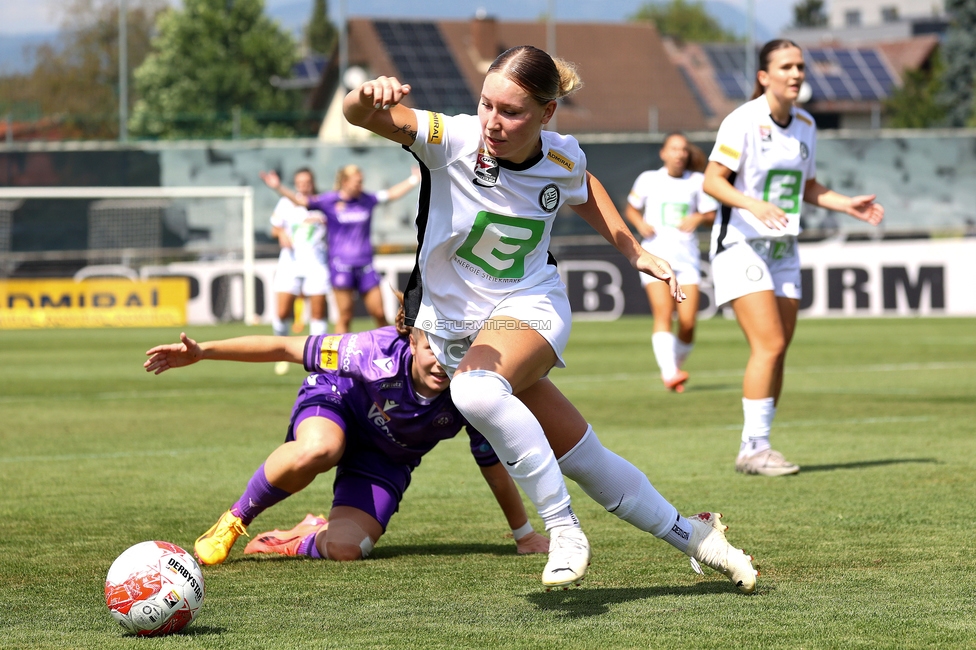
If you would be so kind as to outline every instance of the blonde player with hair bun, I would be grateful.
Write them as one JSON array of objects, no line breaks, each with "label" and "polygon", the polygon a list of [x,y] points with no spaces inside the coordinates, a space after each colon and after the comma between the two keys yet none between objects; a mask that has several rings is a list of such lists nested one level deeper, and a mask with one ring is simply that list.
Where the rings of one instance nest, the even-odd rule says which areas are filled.
[{"label": "blonde player with hair bun", "polygon": [[[625,215],[643,238],[641,244],[646,250],[670,261],[678,282],[687,299],[676,305],[666,284],[652,277],[641,274],[641,281],[646,291],[654,318],[652,347],[665,388],[681,394],[689,375],[682,367],[692,350],[699,301],[700,263],[701,254],[695,233],[698,227],[713,223],[719,203],[702,191],[703,175],[695,167],[694,156],[700,156],[698,163],[704,167],[704,154],[692,146],[683,134],[675,132],[666,136],[660,151],[663,166],[658,170],[642,172],[636,179],[629,195]],[[672,334],[672,321],[677,310],[678,334]]]},{"label": "blonde player with hair bun", "polygon": [[346,165],[338,170],[334,191],[318,195],[295,192],[283,186],[275,172],[261,173],[261,177],[268,186],[299,207],[318,211],[325,215],[325,233],[329,273],[337,309],[336,333],[349,333],[353,316],[354,292],[358,292],[368,312],[379,328],[387,324],[380,289],[380,278],[373,266],[373,253],[370,237],[372,213],[376,206],[403,197],[419,184],[419,174],[415,169],[411,176],[387,189],[372,193],[363,190],[363,173],[357,165]]},{"label": "blonde player with hair bun", "polygon": [[712,273],[717,305],[730,304],[751,348],[744,376],[742,406],[744,422],[735,470],[742,473],[775,476],[795,474],[801,469],[770,446],[770,430],[782,388],[786,352],[794,334],[802,290],[797,236],[800,231],[801,202],[841,212],[876,226],[883,218],[884,208],[875,201],[876,195],[846,196],[825,187],[816,180],[816,125],[811,115],[795,105],[806,73],[802,49],[789,39],[776,39],[765,44],[760,53],[753,98],[723,119],[705,173],[704,190],[724,205],[713,226],[711,247]]},{"label": "blonde player with hair bun", "polygon": [[567,293],[548,249],[553,222],[560,207],[567,204],[620,251],[636,269],[667,282],[673,298],[684,299],[668,264],[640,248],[599,181],[586,171],[586,158],[575,138],[544,130],[557,109],[557,100],[579,89],[581,82],[573,67],[530,45],[505,50],[489,67],[479,98],[477,115],[452,116],[403,106],[411,87],[392,77],[380,77],[355,88],[345,97],[344,114],[350,122],[406,147],[421,165],[417,263],[404,294],[407,325],[422,329],[440,365],[452,376],[452,398],[459,411],[485,436],[514,479],[536,507],[550,535],[549,558],[541,579],[547,588],[565,588],[582,580],[590,560],[590,546],[572,509],[562,473],[576,481],[586,494],[622,519],[658,537],[729,577],[743,593],[755,590],[756,574],[749,556],[727,544],[718,515],[706,512],[686,519],[652,487],[646,476],[629,462],[604,448],[586,420],[546,377],[552,368],[565,366],[562,356],[570,335],[571,313]]}]

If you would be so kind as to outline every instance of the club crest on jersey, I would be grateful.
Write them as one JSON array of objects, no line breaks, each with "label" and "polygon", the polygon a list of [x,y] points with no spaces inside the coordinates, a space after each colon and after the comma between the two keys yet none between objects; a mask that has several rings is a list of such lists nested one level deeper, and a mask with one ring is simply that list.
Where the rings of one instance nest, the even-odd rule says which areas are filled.
[{"label": "club crest on jersey", "polygon": [[477,185],[484,187],[494,187],[497,182],[499,174],[499,167],[497,159],[489,154],[486,150],[481,149],[476,157],[476,163],[474,169],[475,179],[472,181]]},{"label": "club crest on jersey", "polygon": [[541,190],[539,197],[539,204],[542,209],[549,213],[555,211],[558,206],[560,196],[558,187],[554,183],[550,183]]},{"label": "club crest on jersey", "polygon": [[800,142],[800,154],[802,159],[805,160],[809,157],[809,150],[805,142]]},{"label": "club crest on jersey", "polygon": [[445,412],[437,416],[432,422],[433,426],[438,427],[444,427],[452,424],[454,420],[453,416],[449,413]]},{"label": "club crest on jersey", "polygon": [[771,126],[767,125],[760,125],[759,128],[760,138],[762,142],[772,142],[772,130]]}]

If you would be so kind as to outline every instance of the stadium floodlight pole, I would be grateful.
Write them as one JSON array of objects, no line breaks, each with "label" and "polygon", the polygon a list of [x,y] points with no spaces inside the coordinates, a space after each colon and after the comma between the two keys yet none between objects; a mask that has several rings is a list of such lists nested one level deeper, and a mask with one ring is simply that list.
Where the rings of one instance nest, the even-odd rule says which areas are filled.
[{"label": "stadium floodlight pole", "polygon": [[756,55],[754,40],[754,0],[746,0],[747,10],[747,18],[745,46],[745,59],[744,72],[746,80],[746,98],[750,98],[755,82],[755,78],[756,72],[754,66]]},{"label": "stadium floodlight pole", "polygon": [[119,0],[118,30],[118,62],[119,84],[119,141],[125,142],[128,136],[127,132],[128,110],[127,104],[128,98],[128,73],[127,50],[127,0]]},{"label": "stadium floodlight pole", "polygon": [[[555,0],[547,0],[546,25],[546,48],[550,56],[556,57],[556,19],[555,15],[556,9],[556,5]],[[553,131],[557,131],[557,114],[554,113],[548,124],[548,130]]]},{"label": "stadium floodlight pole", "polygon": [[244,323],[249,326],[258,324],[256,313],[255,274],[254,209],[254,189],[250,186],[245,186],[242,219],[243,241],[243,261],[244,305]]},{"label": "stadium floodlight pole", "polygon": [[[338,6],[340,15],[339,18],[338,50],[339,60],[339,87],[347,91],[352,90],[345,87],[346,79],[345,75],[348,67],[348,25],[346,0],[339,0]],[[347,141],[348,133],[348,123],[343,115],[340,120],[340,131],[341,139],[344,144]],[[340,94],[344,98],[345,92]]]}]

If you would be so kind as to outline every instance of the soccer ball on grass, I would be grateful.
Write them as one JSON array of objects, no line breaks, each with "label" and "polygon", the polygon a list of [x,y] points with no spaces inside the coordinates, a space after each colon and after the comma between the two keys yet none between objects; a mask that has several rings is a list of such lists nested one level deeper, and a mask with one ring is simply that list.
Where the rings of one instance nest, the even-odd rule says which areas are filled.
[{"label": "soccer ball on grass", "polygon": [[108,571],[105,586],[105,599],[110,612],[123,628],[140,636],[159,636],[179,631],[194,619],[202,605],[204,597],[204,581],[200,567],[192,556],[177,545],[162,541],[146,541],[130,547],[115,560]]}]

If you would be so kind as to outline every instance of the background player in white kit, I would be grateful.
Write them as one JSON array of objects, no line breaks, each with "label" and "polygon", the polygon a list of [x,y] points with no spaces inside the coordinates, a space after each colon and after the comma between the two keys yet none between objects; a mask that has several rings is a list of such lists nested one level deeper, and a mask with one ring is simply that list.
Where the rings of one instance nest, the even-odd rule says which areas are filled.
[{"label": "background player in white kit", "polygon": [[[311,335],[324,334],[327,330],[326,313],[326,296],[330,289],[325,242],[325,216],[317,210],[310,210],[283,197],[278,202],[271,217],[272,234],[279,242],[281,249],[272,287],[277,297],[272,323],[274,335],[288,336],[294,314],[295,301],[300,296],[306,296],[310,304],[309,325]],[[297,192],[304,196],[313,196],[316,192],[314,176],[310,169],[302,168],[295,172],[293,180]],[[289,368],[288,362],[280,362],[275,365],[276,374],[285,374]]]},{"label": "background player in white kit", "polygon": [[730,304],[751,348],[743,383],[744,426],[735,467],[738,472],[774,476],[797,473],[801,468],[770,447],[769,435],[783,383],[785,354],[795,329],[801,293],[800,263],[796,237],[800,230],[801,205],[803,201],[876,225],[883,219],[884,207],[874,202],[876,195],[844,196],[825,187],[816,180],[816,126],[811,115],[794,105],[805,75],[803,53],[796,44],[783,38],[767,42],[760,52],[754,98],[723,119],[705,174],[704,190],[723,204],[721,217],[713,224],[711,250],[716,305]]},{"label": "background player in white kit", "polygon": [[742,592],[754,592],[756,575],[749,556],[728,544],[717,514],[707,512],[686,519],[652,487],[646,476],[630,463],[603,447],[592,428],[547,377],[550,368],[564,365],[562,356],[572,324],[568,296],[548,252],[549,234],[558,208],[566,203],[626,256],[634,268],[667,280],[674,298],[683,297],[667,263],[644,251],[627,228],[602,185],[586,171],[585,156],[574,138],[543,130],[561,99],[582,85],[573,67],[532,46],[519,46],[502,53],[489,68],[479,100],[478,115],[450,116],[407,108],[399,103],[411,90],[394,78],[380,77],[352,90],[345,98],[344,114],[350,122],[407,147],[423,165],[418,220],[418,262],[405,291],[406,324],[423,329],[440,365],[452,375],[452,397],[459,411],[484,435],[538,511],[550,533],[549,558],[542,575],[545,587],[566,587],[582,579],[590,559],[590,547],[571,508],[569,495],[560,472],[574,479],[587,494],[617,516],[728,576]]},{"label": "background player in white kit", "polygon": [[[641,236],[644,249],[669,262],[686,297],[682,303],[675,303],[666,284],[646,274],[640,274],[642,284],[645,288],[654,318],[652,346],[665,388],[682,393],[689,374],[681,368],[693,348],[694,332],[699,303],[700,265],[701,254],[695,232],[699,226],[712,224],[719,204],[702,191],[703,173],[689,168],[692,153],[687,139],[682,133],[671,133],[664,140],[660,153],[664,166],[657,170],[644,172],[638,176],[629,195],[625,215]],[[672,321],[676,309],[678,316],[678,336],[672,334]]]}]

